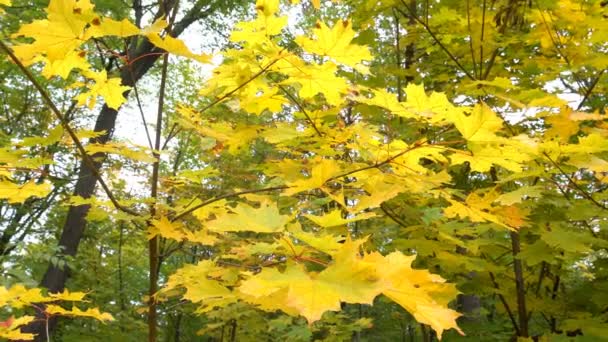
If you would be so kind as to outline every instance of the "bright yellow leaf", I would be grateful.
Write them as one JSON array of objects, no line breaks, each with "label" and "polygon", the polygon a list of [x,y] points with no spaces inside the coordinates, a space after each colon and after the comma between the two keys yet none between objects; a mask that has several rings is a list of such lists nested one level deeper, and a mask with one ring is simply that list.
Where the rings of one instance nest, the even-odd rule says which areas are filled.
[{"label": "bright yellow leaf", "polygon": [[9,340],[25,340],[29,341],[34,339],[35,335],[30,333],[22,333],[20,327],[29,323],[33,321],[36,318],[33,316],[22,316],[17,318],[11,317],[4,321],[5,322],[0,321],[0,337]]},{"label": "bright yellow leaf", "polygon": [[286,183],[291,187],[284,191],[284,195],[290,195],[309,190],[320,188],[331,178],[340,174],[341,170],[336,161],[325,159],[316,159],[313,166],[311,168],[310,177]]},{"label": "bright yellow leaf", "polygon": [[17,184],[7,180],[0,180],[0,199],[6,199],[10,203],[21,203],[30,197],[44,197],[50,192],[52,188],[50,184],[46,183],[37,184],[35,181],[30,181],[22,185]]},{"label": "bright yellow leaf", "polygon": [[182,40],[169,36],[161,37],[156,33],[147,34],[147,38],[156,46],[172,54],[184,57],[193,59],[201,63],[209,63],[211,60],[211,56],[204,54],[196,54],[191,51]]},{"label": "bright yellow leaf", "polygon": [[58,315],[74,317],[87,317],[94,318],[101,321],[110,321],[114,320],[111,314],[107,313],[103,313],[97,308],[91,308],[84,310],[82,310],[75,306],[68,310],[61,307],[53,304],[46,305],[45,311],[49,314],[54,315]]},{"label": "bright yellow leaf", "polygon": [[89,86],[87,91],[78,95],[76,99],[79,105],[86,105],[90,108],[93,108],[96,102],[97,96],[101,96],[105,101],[108,107],[115,109],[118,109],[122,104],[126,102],[126,99],[123,95],[124,92],[130,89],[130,87],[121,85],[121,78],[108,78],[105,70],[98,72],[94,72],[92,71],[84,73],[86,77],[90,78],[94,81],[93,85]]},{"label": "bright yellow leaf", "polygon": [[37,20],[29,24],[22,25],[19,31],[13,36],[24,36],[33,38],[34,42],[30,44],[23,44],[14,47],[15,54],[22,60],[27,63],[33,59],[36,55],[44,54],[51,63],[64,58],[65,54],[77,49],[84,41],[85,28],[94,17],[93,6],[89,0],[51,0],[46,10],[48,14],[47,19]]},{"label": "bright yellow leaf", "polygon": [[160,293],[165,293],[174,289],[181,288],[185,288],[186,292],[184,298],[193,302],[212,308],[215,303],[219,303],[225,300],[231,300],[235,297],[230,290],[222,285],[217,281],[208,276],[216,267],[214,262],[210,260],[204,260],[195,265],[187,265],[183,267],[170,276],[165,287]]},{"label": "bright yellow leaf", "polygon": [[90,70],[91,67],[85,57],[84,51],[74,50],[66,53],[63,59],[58,59],[54,61],[47,60],[42,71],[42,75],[48,78],[55,76],[59,76],[64,79],[67,79],[70,73],[73,69]]},{"label": "bright yellow leaf", "polygon": [[351,43],[355,36],[355,32],[352,28],[351,20],[337,21],[331,30],[324,22],[317,22],[316,27],[313,31],[316,39],[311,39],[305,36],[299,36],[294,40],[307,52],[328,57],[339,63],[352,67],[356,69],[360,67],[363,60],[372,60],[368,47]]},{"label": "bright yellow leaf", "polygon": [[284,230],[287,223],[291,220],[290,216],[280,214],[276,205],[268,202],[262,202],[258,208],[253,207],[245,203],[239,203],[235,208],[229,208],[229,212],[221,214],[211,221],[207,222],[207,226],[209,230],[217,232],[240,231],[250,231],[262,233],[276,233]]},{"label": "bright yellow leaf", "polygon": [[140,34],[140,29],[132,23],[127,19],[119,21],[109,18],[99,18],[92,21],[91,25],[87,31],[84,37],[85,40],[92,38],[108,36],[127,37],[136,35]]},{"label": "bright yellow leaf", "polygon": [[497,140],[496,132],[502,128],[503,120],[496,115],[486,104],[479,104],[474,107],[470,113],[463,113],[456,111],[448,113],[448,120],[452,122],[461,133],[466,140],[476,142],[493,142]]},{"label": "bright yellow leaf", "polygon": [[322,227],[327,228],[345,225],[348,223],[368,219],[377,215],[375,213],[371,212],[362,213],[356,216],[348,218],[342,218],[342,212],[339,208],[328,213],[321,216],[312,215],[308,214],[304,215],[304,216],[312,221],[316,224]]},{"label": "bright yellow leaf", "polygon": [[562,142],[567,143],[570,137],[575,134],[579,131],[579,124],[571,119],[569,118],[573,110],[568,107],[563,107],[558,115],[554,115],[546,117],[545,121],[552,126],[545,132],[545,137],[550,138],[556,137]]},{"label": "bright yellow leaf", "polygon": [[368,262],[374,264],[381,277],[382,293],[403,307],[414,316],[418,322],[430,325],[437,333],[440,340],[444,330],[454,329],[463,334],[457,325],[456,320],[461,314],[447,307],[448,303],[454,299],[458,293],[454,285],[445,283],[444,279],[438,275],[432,274],[426,270],[417,270],[410,268],[415,256],[406,256],[399,252],[394,252],[384,257],[378,253],[367,254],[363,259]]},{"label": "bright yellow leaf", "polygon": [[185,234],[178,227],[165,216],[161,216],[159,220],[152,220],[152,225],[149,229],[148,233],[148,239],[151,239],[156,236],[159,235],[164,238],[180,241],[185,238]]}]

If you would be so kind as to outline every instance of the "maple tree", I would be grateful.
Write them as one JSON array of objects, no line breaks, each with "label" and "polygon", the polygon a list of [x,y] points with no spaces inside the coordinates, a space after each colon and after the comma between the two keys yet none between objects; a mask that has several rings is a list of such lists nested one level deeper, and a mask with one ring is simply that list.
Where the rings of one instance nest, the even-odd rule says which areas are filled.
[{"label": "maple tree", "polygon": [[[227,43],[215,57],[195,52],[177,36],[204,13],[215,11],[214,2],[197,1],[183,13],[179,1],[165,1],[147,6],[153,18],[145,25],[144,3],[133,1],[134,21],[103,11],[88,0],[51,0],[40,18],[16,25],[0,44],[7,57],[4,67],[38,93],[39,119],[49,130],[34,132],[10,122],[20,103],[6,101],[8,125],[24,133],[4,132],[0,157],[0,200],[12,220],[3,221],[2,252],[6,275],[15,264],[35,263],[33,248],[58,243],[56,251],[47,246],[49,265],[41,284],[49,294],[8,279],[0,293],[7,315],[0,324],[0,336],[11,339],[49,339],[58,315],[118,320],[113,336],[127,336],[127,327],[148,322],[135,337],[156,341],[159,333],[179,340],[188,319],[190,333],[223,340],[390,340],[420,333],[425,341],[435,338],[480,340],[572,337],[603,338],[606,330],[606,184],[608,143],[605,123],[606,5],[603,1],[423,1],[411,0],[310,2],[258,0],[225,38]],[[118,111],[131,98],[136,102],[149,146],[111,140]],[[138,82],[158,60],[155,132],[149,132],[141,98],[145,85]],[[67,310],[54,301],[83,301],[84,293],[63,291],[69,270],[73,273],[73,289],[91,289],[94,308]],[[24,215],[37,223],[44,212],[43,227],[64,226],[60,237],[17,230]],[[101,108],[94,131],[74,117]],[[101,283],[116,285],[101,274],[117,269],[119,292],[103,291]],[[66,341],[83,332],[68,323],[57,332]],[[299,8],[302,20],[294,26],[288,11]],[[54,168],[65,161],[78,166],[78,172]],[[55,84],[68,95],[61,97],[44,85]],[[15,4],[0,0],[7,18]],[[196,69],[213,66],[207,76],[198,77]],[[575,95],[574,106],[562,98],[565,91]],[[91,239],[83,239],[85,217]],[[138,177],[147,180],[129,190]],[[113,329],[110,322],[93,330]],[[131,270],[122,263],[130,256]],[[148,265],[139,257],[148,252]]]}]

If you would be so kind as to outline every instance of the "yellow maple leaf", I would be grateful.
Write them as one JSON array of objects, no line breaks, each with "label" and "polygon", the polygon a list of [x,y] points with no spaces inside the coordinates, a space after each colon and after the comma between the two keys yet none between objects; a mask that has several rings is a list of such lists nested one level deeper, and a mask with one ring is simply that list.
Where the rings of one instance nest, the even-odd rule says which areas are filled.
[{"label": "yellow maple leaf", "polygon": [[86,296],[86,293],[82,292],[70,292],[69,290],[65,289],[64,290],[64,291],[60,293],[50,293],[49,296],[53,301],[57,300],[68,301],[84,301],[84,297]]},{"label": "yellow maple leaf", "polygon": [[230,290],[217,281],[209,277],[209,274],[216,269],[215,263],[210,260],[204,260],[195,265],[187,265],[183,267],[170,276],[165,287],[159,294],[163,294],[178,288],[185,288],[186,292],[184,298],[196,303],[200,303],[205,306],[208,305],[212,308],[214,303],[226,300],[230,301],[234,299],[234,296]]},{"label": "yellow maple leaf", "polygon": [[352,67],[361,71],[366,72],[366,68],[362,68],[361,62],[364,60],[371,60],[372,58],[368,47],[351,43],[355,36],[355,32],[352,28],[351,20],[337,21],[331,30],[324,22],[317,22],[316,27],[313,31],[316,39],[312,39],[305,36],[298,36],[295,40],[305,51],[310,53],[328,57],[339,63]]},{"label": "yellow maple leaf", "polygon": [[377,106],[385,109],[391,113],[404,118],[422,119],[426,117],[418,115],[415,111],[410,109],[410,106],[403,102],[399,102],[396,94],[390,93],[383,89],[371,89],[370,92],[374,97],[360,96],[356,97],[357,102],[366,104],[372,106]]},{"label": "yellow maple leaf", "polygon": [[0,180],[0,199],[6,199],[10,203],[21,203],[30,197],[44,197],[50,192],[52,188],[50,184],[46,183],[37,184],[35,181],[30,181],[22,185],[17,184],[7,180]]},{"label": "yellow maple leaf", "polygon": [[148,239],[151,239],[159,234],[162,237],[178,241],[180,241],[185,238],[185,234],[178,227],[165,216],[161,216],[159,220],[152,220],[151,224],[152,224],[148,231]]},{"label": "yellow maple leaf", "polygon": [[327,282],[311,278],[301,265],[297,265],[289,267],[282,273],[275,269],[265,269],[260,273],[245,280],[238,289],[240,293],[256,298],[270,296],[281,292],[285,295],[278,298],[284,301],[280,305],[292,308],[299,314],[303,315],[311,323],[320,319],[323,313],[329,310],[334,311],[340,310],[340,293]]},{"label": "yellow maple leaf", "polygon": [[176,55],[193,59],[201,63],[209,63],[211,60],[211,56],[204,54],[196,54],[192,52],[182,40],[169,36],[161,37],[156,33],[151,33],[146,36],[154,45],[168,52]]},{"label": "yellow maple leaf", "polygon": [[426,270],[417,270],[410,268],[415,256],[406,256],[399,252],[394,252],[384,257],[378,253],[367,254],[363,259],[368,262],[375,265],[376,269],[380,275],[382,287],[382,293],[403,307],[414,316],[418,322],[430,325],[437,333],[440,340],[444,330],[456,329],[460,334],[464,333],[458,328],[456,320],[461,314],[448,308],[447,304],[459,294],[454,285],[445,283],[444,279],[438,275],[432,274]]},{"label": "yellow maple leaf", "polygon": [[27,63],[31,61],[36,56],[42,54],[51,62],[58,60],[63,59],[66,53],[74,50],[84,43],[84,32],[86,27],[94,17],[93,6],[89,0],[51,0],[46,10],[47,14],[47,19],[37,20],[29,24],[22,25],[19,31],[12,36],[24,36],[33,38],[34,42],[30,44],[23,44],[14,47],[15,54],[22,60]]},{"label": "yellow maple leaf", "polygon": [[104,144],[88,144],[85,148],[88,154],[104,153],[115,154],[120,155],[129,159],[144,162],[151,163],[158,160],[152,155],[144,148],[136,145],[132,146],[123,143],[113,142],[108,142]]},{"label": "yellow maple leaf", "polygon": [[101,321],[110,321],[114,320],[111,314],[107,313],[103,313],[97,308],[91,308],[84,310],[82,310],[75,306],[68,310],[54,304],[50,304],[45,307],[45,312],[52,315],[58,315],[76,317],[87,317],[94,318]]},{"label": "yellow maple leaf", "polygon": [[579,131],[579,124],[575,121],[570,118],[572,113],[572,109],[568,107],[563,107],[558,115],[552,115],[545,118],[546,122],[552,126],[545,132],[545,136],[549,138],[557,137],[561,142],[567,143],[568,139]]},{"label": "yellow maple leaf", "polygon": [[264,233],[276,233],[284,230],[287,223],[291,220],[290,216],[280,214],[277,205],[269,202],[262,202],[258,208],[253,207],[245,203],[240,203],[234,208],[230,208],[230,212],[228,212],[218,215],[215,220],[207,222],[208,229],[217,232],[240,231],[250,231]]},{"label": "yellow maple leaf", "polygon": [[448,114],[448,120],[452,122],[461,133],[463,137],[469,141],[478,142],[493,142],[497,140],[496,132],[502,128],[503,120],[496,115],[487,105],[482,103],[475,106],[469,114],[458,111],[453,111]]},{"label": "yellow maple leaf", "polygon": [[313,161],[314,164],[311,168],[310,177],[296,180],[286,183],[290,187],[283,192],[286,196],[305,191],[323,187],[326,181],[335,176],[340,174],[341,170],[336,161],[327,159],[317,159]]},{"label": "yellow maple leaf", "polygon": [[380,293],[380,289],[373,264],[362,262],[359,253],[359,247],[365,240],[352,241],[348,239],[334,255],[334,261],[320,273],[307,272],[302,265],[289,265],[284,272],[280,272],[276,269],[266,269],[244,281],[238,289],[242,293],[255,298],[271,296],[287,289],[287,294],[275,299],[284,301],[279,306],[286,306],[294,309],[308,320],[309,324],[319,320],[325,311],[339,311],[341,302],[371,304],[376,296]]},{"label": "yellow maple leaf", "polygon": [[[446,199],[450,202],[450,206],[444,209],[444,215],[448,218],[453,218],[458,217],[463,218],[467,218],[472,222],[492,222],[502,227],[512,230],[517,230],[521,225],[509,225],[508,223],[520,222],[516,220],[509,220],[503,217],[498,213],[501,209],[501,207],[492,207],[492,203],[498,198],[498,194],[486,194],[486,196],[482,197],[475,193],[471,193],[466,199],[464,203],[448,198]],[[515,214],[511,212],[506,214],[509,215]]]},{"label": "yellow maple leaf", "polygon": [[313,64],[295,63],[285,67],[278,65],[279,70],[290,77],[281,82],[286,85],[293,85],[298,88],[300,97],[307,99],[311,99],[318,95],[322,95],[330,105],[338,106],[344,101],[343,97],[348,91],[349,87],[345,78],[334,75],[339,70],[333,62],[329,61],[321,65]]},{"label": "yellow maple leaf", "polygon": [[11,317],[4,322],[0,321],[0,337],[9,340],[25,340],[29,341],[34,339],[35,335],[30,333],[22,333],[20,327],[29,323],[33,321],[36,318],[33,316],[22,316],[17,318]]},{"label": "yellow maple leaf", "polygon": [[462,110],[456,107],[449,101],[444,93],[432,92],[428,95],[427,95],[423,84],[418,85],[411,83],[405,88],[406,100],[404,104],[410,110],[422,117],[426,118],[433,122],[439,122],[450,115],[457,115],[462,114]]},{"label": "yellow maple leaf", "polygon": [[[335,253],[342,248],[342,241],[344,241],[344,236],[338,236],[326,233],[320,233],[306,232],[301,229],[301,226],[297,221],[296,224],[289,226],[288,230],[291,236],[299,241],[303,242],[309,246],[319,251],[329,254]],[[291,247],[287,246],[288,250]]]},{"label": "yellow maple leaf", "polygon": [[470,141],[467,145],[470,153],[460,150],[453,150],[454,153],[448,157],[454,165],[466,162],[470,164],[471,170],[475,171],[486,172],[490,170],[493,165],[499,165],[510,171],[519,172],[523,170],[524,164],[535,156],[536,152],[536,148],[531,142],[521,141],[516,136],[509,139],[500,137],[495,137],[494,143],[479,143]]},{"label": "yellow maple leaf", "polygon": [[312,221],[316,224],[322,227],[327,228],[345,225],[346,224],[352,222],[368,219],[377,215],[375,213],[371,212],[362,213],[356,216],[348,218],[342,218],[342,212],[339,208],[321,216],[312,215],[308,214],[304,215],[304,216]]},{"label": "yellow maple leaf", "polygon": [[93,20],[84,37],[85,41],[91,38],[107,36],[127,37],[140,34],[141,30],[127,19],[124,19],[120,21],[115,20],[111,18],[102,17]]},{"label": "yellow maple leaf", "polygon": [[273,49],[273,50],[277,51],[281,48],[272,42],[271,37],[280,34],[288,22],[287,16],[283,16],[279,17],[275,16],[259,16],[254,20],[245,22],[241,22],[236,25],[235,30],[231,33],[230,40],[234,42],[239,42],[247,46],[254,46],[263,47],[263,50]]},{"label": "yellow maple leaf", "polygon": [[89,108],[93,108],[96,102],[97,96],[101,96],[105,101],[107,106],[114,109],[118,109],[127,100],[122,94],[131,87],[121,85],[121,78],[108,78],[105,70],[97,72],[93,71],[84,72],[84,75],[94,81],[93,85],[89,86],[87,91],[80,94],[76,97],[79,105],[88,105]]},{"label": "yellow maple leaf", "polygon": [[55,76],[59,76],[64,79],[67,79],[70,73],[73,69],[90,70],[91,67],[85,57],[84,51],[74,50],[66,53],[63,59],[59,59],[52,61],[44,59],[46,62],[42,71],[42,75],[48,78]]},{"label": "yellow maple leaf", "polygon": [[168,26],[168,22],[163,18],[159,18],[151,24],[141,29],[141,35],[145,35],[146,36],[149,34],[154,34],[154,33],[158,34]]}]

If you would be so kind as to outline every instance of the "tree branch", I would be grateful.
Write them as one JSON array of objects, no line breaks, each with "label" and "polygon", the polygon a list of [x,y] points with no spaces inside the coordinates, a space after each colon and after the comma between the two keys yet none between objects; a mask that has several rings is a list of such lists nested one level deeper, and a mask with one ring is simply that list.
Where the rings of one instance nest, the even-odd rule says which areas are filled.
[{"label": "tree branch", "polygon": [[469,71],[465,69],[454,55],[447,48],[438,38],[426,23],[416,16],[412,9],[406,4],[404,0],[401,1],[404,7],[408,10],[409,14],[405,13],[402,9],[398,8],[397,9],[404,17],[408,18],[414,18],[414,20],[424,27],[427,32],[432,38],[435,42],[449,57],[468,78],[475,81],[475,77]]},{"label": "tree branch", "polygon": [[139,213],[121,205],[101,176],[87,152],[74,131],[73,131],[65,117],[53,102],[49,95],[32,74],[4,42],[0,41],[0,48],[6,52],[14,63],[15,63],[39,92],[43,99],[61,123],[62,127],[66,130],[76,146],[83,160],[94,176],[116,209],[117,209],[132,215],[139,216]]}]

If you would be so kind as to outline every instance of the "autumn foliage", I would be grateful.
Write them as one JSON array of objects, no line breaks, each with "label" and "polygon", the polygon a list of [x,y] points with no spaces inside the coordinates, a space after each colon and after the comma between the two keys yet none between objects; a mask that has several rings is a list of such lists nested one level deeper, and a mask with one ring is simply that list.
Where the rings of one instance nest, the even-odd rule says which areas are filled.
[{"label": "autumn foliage", "polygon": [[[197,333],[212,337],[229,326],[236,341],[237,323],[244,329],[258,318],[274,328],[261,328],[258,336],[278,340],[322,340],[321,331],[332,324],[346,329],[339,339],[365,338],[365,330],[389,320],[415,322],[426,340],[432,337],[475,340],[563,336],[605,337],[608,303],[606,296],[606,183],[608,143],[604,110],[606,82],[602,76],[607,65],[604,7],[600,1],[441,1],[399,1],[311,2],[306,13],[319,16],[294,26],[290,10],[306,4],[258,0],[249,19],[235,24],[223,50],[216,55],[196,53],[172,33],[179,8],[173,1],[161,1],[157,18],[146,25],[105,15],[88,0],[50,0],[43,18],[24,23],[1,43],[14,72],[34,84],[51,116],[48,133],[3,141],[0,152],[0,197],[7,206],[22,206],[53,193],[60,185],[54,178],[23,176],[45,170],[69,156],[91,168],[100,188],[92,197],[64,194],[54,200],[67,207],[87,206],[89,225],[125,226],[132,245],[149,243],[150,269],[138,271],[151,279],[148,295],[131,302],[142,321],[147,317],[150,341],[174,314],[204,317]],[[69,91],[72,106],[86,112],[104,106],[117,110],[140,92],[121,81],[137,63],[119,43],[153,45],[152,53],[162,56],[157,134],[145,147],[125,141],[94,142],[99,135],[74,121],[51,88],[39,85],[50,81]],[[49,293],[8,281],[0,290],[0,304],[8,314],[0,321],[0,338],[34,339],[27,326],[36,318],[48,323],[50,316],[84,317],[111,322],[113,312],[125,316],[125,301],[120,310],[94,300],[86,310],[58,303],[85,301],[83,292]],[[184,95],[167,95],[169,65],[187,62],[187,70],[213,69],[201,78],[184,76]],[[361,308],[381,307],[404,316],[366,319]],[[482,303],[473,308],[463,306],[458,297],[474,296]],[[121,180],[131,178],[141,190],[129,194]],[[578,94],[574,106],[559,96],[567,90]],[[369,335],[369,340],[389,340],[389,336]],[[107,59],[105,65],[97,62],[97,53]],[[579,298],[586,291],[593,300]],[[10,13],[10,2],[0,1]]]}]

